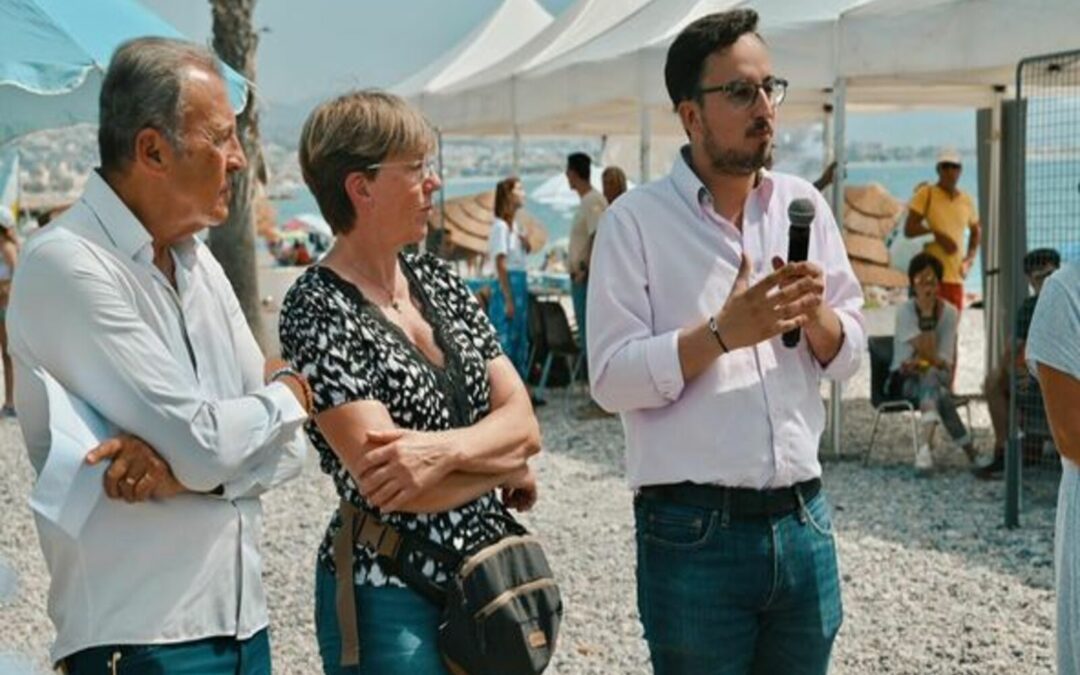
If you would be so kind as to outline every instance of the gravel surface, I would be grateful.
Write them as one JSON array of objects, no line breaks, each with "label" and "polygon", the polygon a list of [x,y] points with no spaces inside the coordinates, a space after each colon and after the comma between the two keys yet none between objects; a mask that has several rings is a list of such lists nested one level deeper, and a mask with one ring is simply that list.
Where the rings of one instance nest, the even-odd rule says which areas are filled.
[{"label": "gravel surface", "polygon": [[[888,673],[1010,675],[1053,672],[1052,532],[1058,471],[1044,468],[1025,474],[1023,529],[1002,528],[1004,483],[979,483],[968,474],[962,452],[939,440],[934,475],[919,478],[912,472],[910,443],[899,415],[886,417],[869,466],[856,459],[868,440],[874,413],[867,400],[867,375],[861,372],[845,390],[843,458],[823,450],[825,485],[833,503],[843,579],[845,621],[835,647],[831,673],[846,675]],[[649,673],[647,654],[636,612],[631,496],[623,480],[622,430],[617,418],[580,421],[573,414],[585,399],[552,391],[549,405],[540,409],[546,451],[536,459],[542,495],[536,509],[524,520],[543,537],[563,589],[566,615],[552,674]],[[320,673],[312,622],[313,554],[336,500],[330,483],[311,462],[305,475],[266,497],[265,553],[276,673]],[[46,671],[45,658],[53,633],[44,611],[48,579],[26,501],[33,477],[16,423],[0,422],[0,540],[0,675]],[[959,391],[975,391],[981,378],[981,357],[977,355],[981,314],[965,312]],[[984,406],[973,409],[978,445],[988,453],[991,439]],[[870,323],[891,327],[888,316],[874,316]]]}]

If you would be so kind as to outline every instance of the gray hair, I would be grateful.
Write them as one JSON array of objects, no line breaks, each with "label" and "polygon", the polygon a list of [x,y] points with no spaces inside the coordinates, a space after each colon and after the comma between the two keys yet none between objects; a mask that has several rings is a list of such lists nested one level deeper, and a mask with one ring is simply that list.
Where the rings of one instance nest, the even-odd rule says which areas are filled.
[{"label": "gray hair", "polygon": [[220,60],[208,49],[187,41],[157,37],[144,37],[122,43],[113,54],[101,87],[98,140],[102,168],[107,171],[120,170],[135,158],[135,138],[141,130],[150,127],[161,132],[175,149],[183,151],[182,124],[184,107],[183,84],[187,68],[194,67],[221,76]]}]

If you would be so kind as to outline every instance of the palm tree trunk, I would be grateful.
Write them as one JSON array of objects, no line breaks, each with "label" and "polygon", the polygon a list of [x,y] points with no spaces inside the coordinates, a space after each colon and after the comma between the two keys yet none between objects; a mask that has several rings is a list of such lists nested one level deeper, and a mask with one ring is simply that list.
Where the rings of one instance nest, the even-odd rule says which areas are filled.
[{"label": "palm tree trunk", "polygon": [[[210,230],[209,241],[210,249],[221,264],[232,285],[252,332],[265,351],[267,344],[260,305],[255,247],[254,210],[253,206],[255,182],[258,176],[266,176],[260,141],[254,91],[249,90],[245,107],[237,118],[237,133],[248,160],[247,169],[233,173],[231,203],[227,222]],[[213,19],[213,49],[223,61],[247,78],[250,83],[255,81],[255,57],[259,38],[251,25],[256,0],[210,0]]]}]

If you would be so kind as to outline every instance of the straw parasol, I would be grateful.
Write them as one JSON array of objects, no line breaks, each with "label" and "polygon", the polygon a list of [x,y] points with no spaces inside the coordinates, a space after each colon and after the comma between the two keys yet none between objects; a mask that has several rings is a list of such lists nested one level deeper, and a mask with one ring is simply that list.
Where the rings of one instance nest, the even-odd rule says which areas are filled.
[{"label": "straw parasol", "polygon": [[898,224],[898,220],[906,210],[906,206],[894,197],[880,184],[871,184],[845,187],[843,223],[843,239],[855,274],[863,286],[881,286],[887,288],[906,288],[909,282],[905,273],[890,266],[889,252],[885,240]]},{"label": "straw parasol", "polygon": [[[494,190],[445,200],[445,218],[439,250],[441,257],[455,259],[471,259],[486,254],[491,225],[494,219]],[[516,218],[518,224],[525,228],[531,251],[536,252],[542,249],[547,239],[547,232],[538,219],[524,210],[518,210]],[[439,231],[439,212],[434,212],[429,220],[429,229],[432,233]]]}]

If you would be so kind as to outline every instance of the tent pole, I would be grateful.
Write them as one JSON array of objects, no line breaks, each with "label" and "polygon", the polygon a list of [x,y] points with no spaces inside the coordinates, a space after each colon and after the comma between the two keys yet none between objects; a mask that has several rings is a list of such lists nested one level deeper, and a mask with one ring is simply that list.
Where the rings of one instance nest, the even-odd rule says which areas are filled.
[{"label": "tent pole", "polygon": [[[439,228],[440,234],[437,239],[440,251],[431,252],[441,257],[443,246],[443,239],[446,235],[445,225],[446,219],[445,189],[438,190],[439,208]],[[444,157],[443,150],[444,140],[441,128],[436,127],[436,135],[438,147],[438,161],[439,183],[445,186],[445,178]]]},{"label": "tent pole", "polygon": [[521,163],[522,147],[520,131],[516,123],[513,128],[513,139],[512,162],[512,175],[519,175],[521,170]]},{"label": "tent pole", "polygon": [[833,134],[833,105],[827,102],[823,107],[823,170],[834,159]]},{"label": "tent pole", "polygon": [[519,175],[521,168],[521,156],[522,152],[520,131],[518,121],[517,98],[517,77],[512,75],[510,83],[510,93],[512,136],[512,175]]},{"label": "tent pole", "polygon": [[639,183],[644,184],[650,180],[651,166],[651,112],[648,106],[649,99],[645,86],[645,75],[644,50],[639,50],[635,60],[638,102],[639,108]]},{"label": "tent pole", "polygon": [[640,102],[640,114],[639,169],[640,183],[647,183],[650,179],[651,153],[651,111],[644,101]]},{"label": "tent pole", "polygon": [[1001,274],[996,272],[992,275],[987,275],[988,270],[1000,270],[1002,265],[1000,258],[1002,221],[1000,197],[1002,150],[1002,107],[1006,87],[999,85],[994,87],[994,95],[991,111],[991,121],[988,212],[984,220],[984,240],[986,244],[983,252],[984,296],[984,321],[987,338],[986,347],[986,373],[993,373],[999,364],[1004,336],[1001,318]]},{"label": "tent pole", "polygon": [[[846,117],[846,79],[837,77],[834,89],[834,104],[832,113],[833,125],[833,160],[838,163],[832,187],[832,205],[835,217],[843,230],[844,188],[846,169],[845,135]],[[830,442],[834,455],[838,457],[842,454],[842,384],[838,381],[832,381],[830,386],[829,431]]]}]

